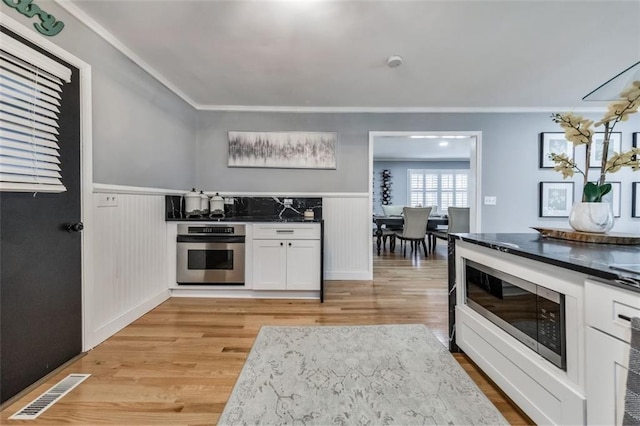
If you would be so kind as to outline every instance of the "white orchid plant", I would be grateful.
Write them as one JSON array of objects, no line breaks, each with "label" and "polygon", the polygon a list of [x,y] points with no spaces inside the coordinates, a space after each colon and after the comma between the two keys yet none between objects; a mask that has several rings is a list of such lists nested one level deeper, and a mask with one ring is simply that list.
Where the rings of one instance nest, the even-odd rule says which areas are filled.
[{"label": "white orchid plant", "polygon": [[[558,154],[552,153],[548,156],[556,165],[553,169],[562,173],[564,179],[571,177],[577,172],[583,175],[584,180],[582,202],[602,202],[602,197],[611,191],[611,184],[605,182],[606,174],[618,172],[622,167],[629,167],[634,171],[640,170],[640,147],[635,147],[628,151],[620,153],[615,152],[609,159],[609,143],[615,125],[621,121],[626,121],[631,114],[638,112],[640,105],[640,81],[635,81],[620,94],[620,99],[609,104],[608,110],[602,119],[595,123],[591,120],[569,113],[562,114],[556,113],[550,117],[564,129],[566,139],[574,144],[574,148],[585,144],[585,170],[580,169],[574,160],[569,158],[566,154]],[[587,174],[590,167],[590,159],[594,133],[593,127],[604,126],[603,139],[603,149],[599,177],[595,182],[589,182]]]}]

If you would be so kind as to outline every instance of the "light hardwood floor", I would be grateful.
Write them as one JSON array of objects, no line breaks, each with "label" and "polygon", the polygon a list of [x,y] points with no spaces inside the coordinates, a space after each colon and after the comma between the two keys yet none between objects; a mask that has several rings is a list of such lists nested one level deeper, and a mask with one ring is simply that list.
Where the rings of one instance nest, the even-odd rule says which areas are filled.
[{"label": "light hardwood floor", "polygon": [[[371,324],[425,323],[443,343],[447,344],[447,319],[446,246],[439,243],[436,253],[426,258],[401,257],[399,244],[395,253],[383,252],[381,256],[374,255],[374,282],[333,281],[327,282],[325,304],[314,301],[171,298],[118,333],[2,411],[0,424],[27,424],[23,421],[9,421],[8,417],[69,373],[91,373],[91,377],[30,424],[40,424],[185,425],[203,425],[216,424],[260,327],[265,325]],[[532,424],[464,355],[456,354],[456,358],[511,424]]]}]

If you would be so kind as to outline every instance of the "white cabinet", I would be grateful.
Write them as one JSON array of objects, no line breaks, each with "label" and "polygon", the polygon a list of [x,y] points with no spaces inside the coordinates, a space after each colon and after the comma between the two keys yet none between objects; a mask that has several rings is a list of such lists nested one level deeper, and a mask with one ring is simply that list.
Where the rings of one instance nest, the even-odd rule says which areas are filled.
[{"label": "white cabinet", "polygon": [[320,290],[320,240],[291,240],[286,242],[287,256],[287,289],[294,290]]},{"label": "white cabinet", "polygon": [[[585,345],[584,282],[587,277],[583,274],[474,244],[456,240],[455,254],[456,260],[457,303],[455,313],[455,343],[537,424],[579,425],[586,423],[586,400]],[[564,295],[566,342],[566,370],[557,367],[474,309],[466,301],[466,264],[468,260],[511,276],[549,289]]]},{"label": "white cabinet", "polygon": [[600,283],[591,279],[586,281],[585,285],[586,313],[586,321],[588,325],[623,341],[630,342],[631,334],[631,325],[629,319],[633,317],[640,317],[640,294],[611,285]]},{"label": "white cabinet", "polygon": [[301,290],[320,291],[321,273],[320,269],[321,261],[320,224],[286,225],[266,224],[254,226],[253,251],[253,290]]},{"label": "white cabinet", "polygon": [[253,240],[253,257],[254,261],[253,268],[253,290],[285,290],[287,282],[287,253],[284,240]]},{"label": "white cabinet", "polygon": [[631,329],[629,318],[640,315],[640,294],[593,281],[588,279],[585,284],[587,332],[586,346],[587,354],[587,373],[586,382],[587,404],[587,423],[595,425],[618,425],[622,424],[629,359]]},{"label": "white cabinet", "polygon": [[591,425],[621,425],[623,416],[628,362],[630,345],[595,329],[589,327],[587,331],[587,372],[586,377],[587,399],[587,422]]}]

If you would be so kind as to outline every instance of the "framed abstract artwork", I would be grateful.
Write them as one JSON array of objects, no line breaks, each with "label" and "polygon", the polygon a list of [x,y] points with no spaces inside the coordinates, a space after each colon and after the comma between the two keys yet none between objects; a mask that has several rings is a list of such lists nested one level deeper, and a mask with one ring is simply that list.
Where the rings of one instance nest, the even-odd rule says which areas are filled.
[{"label": "framed abstract artwork", "polygon": [[337,169],[336,157],[337,133],[333,132],[255,132],[229,131],[228,136],[228,167],[291,168],[314,169]]}]

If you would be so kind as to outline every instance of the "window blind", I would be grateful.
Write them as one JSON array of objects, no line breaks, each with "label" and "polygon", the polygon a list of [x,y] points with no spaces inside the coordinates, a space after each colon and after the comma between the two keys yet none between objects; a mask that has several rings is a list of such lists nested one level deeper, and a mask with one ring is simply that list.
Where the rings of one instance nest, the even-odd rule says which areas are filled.
[{"label": "window blind", "polygon": [[71,80],[71,70],[20,42],[4,33],[0,33],[0,190],[22,192],[62,192],[66,190],[62,180],[58,138],[59,119],[63,85]]},{"label": "window blind", "polygon": [[425,207],[432,206],[437,207],[437,210],[443,213],[447,212],[448,207],[468,207],[468,170],[414,169],[408,169],[408,199],[412,207],[421,206]]}]

